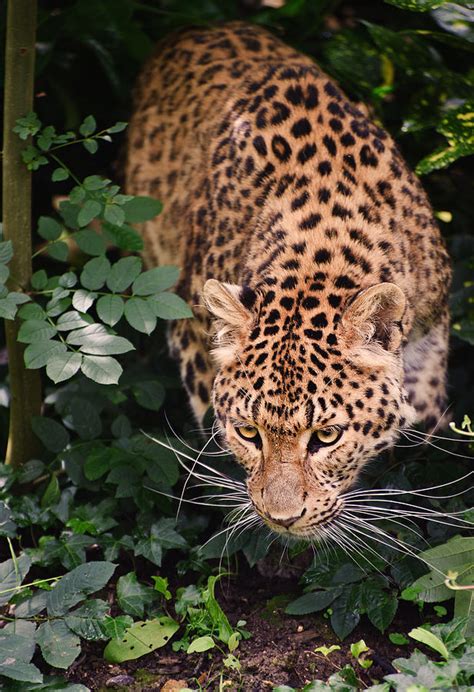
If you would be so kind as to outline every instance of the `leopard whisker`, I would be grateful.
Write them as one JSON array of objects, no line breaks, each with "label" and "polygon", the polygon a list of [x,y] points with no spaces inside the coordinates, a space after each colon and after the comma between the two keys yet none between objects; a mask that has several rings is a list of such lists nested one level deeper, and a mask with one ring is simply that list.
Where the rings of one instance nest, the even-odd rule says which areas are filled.
[{"label": "leopard whisker", "polygon": [[427,439],[424,441],[422,441],[414,435],[405,431],[400,431],[403,436],[412,441],[414,440],[415,444],[409,446],[419,446],[426,445],[443,452],[450,456],[470,460],[474,457],[457,453],[449,450],[445,448],[434,444],[434,443]]},{"label": "leopard whisker", "polygon": [[468,491],[469,489],[450,495],[440,496],[434,496],[426,494],[429,491],[440,489],[465,480],[474,474],[474,471],[469,471],[468,473],[456,479],[441,484],[413,490],[392,488],[380,489],[365,489],[363,488],[350,491],[339,496],[344,499],[358,495],[393,494],[397,494],[401,495],[406,494],[410,494],[428,498],[431,499],[448,499],[462,494]]}]

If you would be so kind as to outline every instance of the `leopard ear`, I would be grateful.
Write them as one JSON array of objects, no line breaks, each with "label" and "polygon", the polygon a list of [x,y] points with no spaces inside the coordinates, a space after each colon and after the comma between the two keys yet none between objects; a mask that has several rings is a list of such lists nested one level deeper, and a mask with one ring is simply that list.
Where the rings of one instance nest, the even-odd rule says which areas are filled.
[{"label": "leopard ear", "polygon": [[257,293],[248,287],[244,287],[234,284],[220,282],[214,279],[208,279],[205,284],[202,292],[204,303],[208,310],[217,318],[234,327],[242,327],[252,319],[251,309],[257,301]]},{"label": "leopard ear", "polygon": [[379,283],[360,292],[346,309],[342,317],[342,323],[346,340],[351,347],[369,347],[373,355],[382,349],[386,352],[393,353],[399,348],[403,336],[400,322],[406,308],[406,299],[402,290],[396,285],[392,283]]},{"label": "leopard ear", "polygon": [[234,359],[239,348],[239,337],[249,330],[255,320],[257,304],[260,295],[249,287],[220,282],[210,278],[204,285],[202,294],[204,303],[208,310],[216,319],[214,323],[214,342],[215,346],[212,353],[217,362],[221,366],[228,364]]}]

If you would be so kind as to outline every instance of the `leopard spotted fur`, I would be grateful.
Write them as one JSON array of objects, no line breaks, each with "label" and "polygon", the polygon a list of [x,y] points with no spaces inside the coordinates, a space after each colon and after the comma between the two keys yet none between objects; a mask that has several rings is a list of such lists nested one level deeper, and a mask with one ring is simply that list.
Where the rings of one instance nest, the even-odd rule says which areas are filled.
[{"label": "leopard spotted fur", "polygon": [[449,261],[426,195],[388,134],[368,119],[314,63],[262,29],[237,22],[220,27],[191,29],[166,40],[145,67],[138,84],[128,143],[127,186],[131,194],[150,195],[164,201],[163,214],[142,226],[148,265],[175,264],[183,269],[176,291],[192,305],[196,318],[170,323],[169,340],[196,416],[200,421],[212,400],[223,438],[247,472],[248,493],[257,511],[273,529],[306,537],[327,524],[340,512],[341,496],[355,481],[367,461],[395,443],[399,429],[418,420],[431,428],[445,412],[445,380],[448,328]]}]

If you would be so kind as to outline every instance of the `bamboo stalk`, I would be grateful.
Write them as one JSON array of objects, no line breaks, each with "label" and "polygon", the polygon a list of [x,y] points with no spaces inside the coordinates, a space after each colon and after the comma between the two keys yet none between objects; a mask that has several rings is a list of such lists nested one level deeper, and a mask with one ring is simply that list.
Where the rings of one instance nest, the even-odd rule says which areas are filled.
[{"label": "bamboo stalk", "polygon": [[[25,145],[12,130],[17,119],[24,116],[32,110],[33,98],[37,1],[33,0],[8,0],[6,39],[4,111],[3,192],[3,208],[4,238],[12,241],[14,253],[10,266],[12,278],[12,288],[29,285],[32,271],[31,262],[32,249],[31,236],[31,174],[21,160],[21,150]],[[5,327],[8,356],[11,399],[9,436],[5,463],[18,467],[34,456],[38,448],[38,442],[31,428],[31,417],[41,413],[41,385],[39,371],[25,369],[23,357],[24,347],[17,342],[18,321],[5,320]]]}]

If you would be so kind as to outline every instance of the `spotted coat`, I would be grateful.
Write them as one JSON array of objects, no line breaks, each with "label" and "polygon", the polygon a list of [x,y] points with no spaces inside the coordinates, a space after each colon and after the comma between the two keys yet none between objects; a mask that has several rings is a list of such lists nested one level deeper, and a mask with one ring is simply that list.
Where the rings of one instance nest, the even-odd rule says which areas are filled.
[{"label": "spotted coat", "polygon": [[[169,340],[197,419],[201,419],[212,400],[223,438],[248,472],[248,489],[256,509],[275,529],[306,535],[332,518],[365,462],[394,443],[400,428],[419,420],[431,427],[444,413],[450,266],[429,202],[418,180],[407,167],[391,137],[355,106],[314,62],[260,28],[237,22],[220,27],[192,29],[173,36],[160,45],[140,76],[130,128],[126,174],[128,193],[152,195],[164,202],[163,214],[142,226],[148,266],[171,263],[183,269],[177,290],[193,307],[196,319],[171,323]],[[339,439],[332,445],[315,444],[314,430],[338,430]],[[258,444],[238,434],[243,425],[258,429]]]}]

